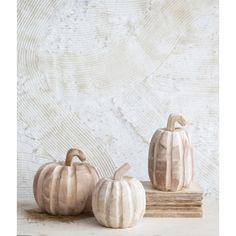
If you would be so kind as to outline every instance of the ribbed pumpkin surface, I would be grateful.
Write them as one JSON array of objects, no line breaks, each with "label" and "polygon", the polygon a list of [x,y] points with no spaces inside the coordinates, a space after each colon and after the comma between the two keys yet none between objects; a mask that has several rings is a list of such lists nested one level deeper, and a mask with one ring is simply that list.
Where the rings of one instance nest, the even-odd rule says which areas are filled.
[{"label": "ribbed pumpkin surface", "polygon": [[92,191],[96,184],[98,180],[98,175],[94,167],[86,163],[81,164],[74,164],[70,166],[66,166],[61,162],[55,162],[53,163],[48,163],[41,167],[36,174],[34,180],[33,188],[34,194],[35,199],[39,206],[41,210],[54,215],[74,215],[78,214],[82,212],[91,210],[91,197]]},{"label": "ribbed pumpkin surface", "polygon": [[154,187],[160,190],[165,191],[176,191],[180,190],[184,187],[186,187],[191,183],[193,174],[193,168],[192,149],[187,132],[183,128],[178,128],[172,132],[165,129],[158,129],[154,134],[151,141],[149,151],[148,167],[149,175],[151,181]]},{"label": "ribbed pumpkin surface", "polygon": [[128,177],[124,177],[120,180],[114,180],[105,178],[100,180],[97,185],[93,193],[92,204],[94,214],[99,223],[107,227],[118,228],[123,228],[130,227],[136,224],[143,216],[145,211],[146,201],[144,188],[140,182],[134,178]]}]

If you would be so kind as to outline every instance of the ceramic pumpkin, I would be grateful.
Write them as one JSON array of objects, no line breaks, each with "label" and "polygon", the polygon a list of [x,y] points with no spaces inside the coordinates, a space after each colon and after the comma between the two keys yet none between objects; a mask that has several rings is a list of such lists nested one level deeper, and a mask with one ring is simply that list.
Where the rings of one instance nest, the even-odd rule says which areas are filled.
[{"label": "ceramic pumpkin", "polygon": [[[42,212],[46,212],[53,215],[76,215],[82,212],[89,211],[91,210],[92,191],[96,184],[99,178],[98,174],[95,168],[89,164],[84,162],[86,158],[84,154],[81,150],[77,149],[70,149],[67,153],[65,162],[54,162],[48,163],[42,166],[37,172],[35,176],[33,186],[34,196],[37,203]],[[82,163],[72,163],[72,159],[76,155]]]},{"label": "ceramic pumpkin", "polygon": [[167,126],[166,128],[161,128],[156,131],[152,137],[149,149],[148,170],[150,180],[154,188],[163,191],[177,191],[189,186],[192,180],[193,174],[193,155],[192,148],[187,131],[182,127],[175,128],[176,121],[182,126],[185,126],[187,122],[182,115],[176,114],[171,114],[168,119]]},{"label": "ceramic pumpkin", "polygon": [[143,216],[145,211],[146,203],[145,191],[141,183],[137,179],[123,175],[130,167],[128,163],[126,163],[118,169],[115,173],[113,178],[103,178],[99,180],[93,193],[92,200],[92,206],[93,212],[98,222],[103,225],[107,227],[116,228],[125,228],[130,227],[134,225],[141,220]]}]

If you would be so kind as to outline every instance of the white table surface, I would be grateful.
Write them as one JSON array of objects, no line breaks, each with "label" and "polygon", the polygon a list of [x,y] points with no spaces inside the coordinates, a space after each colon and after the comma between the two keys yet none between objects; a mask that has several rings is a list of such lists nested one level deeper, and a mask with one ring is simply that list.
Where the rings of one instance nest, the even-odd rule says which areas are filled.
[{"label": "white table surface", "polygon": [[114,236],[125,235],[140,236],[138,235],[153,236],[218,236],[218,201],[210,198],[204,199],[203,214],[203,218],[144,218],[139,224],[132,228],[124,229],[114,229],[106,228],[98,224],[95,218],[92,216],[77,217],[75,220],[71,221],[58,220],[54,218],[52,219],[46,216],[45,218],[36,213],[37,214],[32,213],[38,208],[34,200],[28,200],[24,199],[18,200],[18,207],[17,234],[24,236],[32,235],[45,236],[53,235],[59,236],[63,235],[68,236],[75,235],[88,236],[103,236],[110,235]]}]

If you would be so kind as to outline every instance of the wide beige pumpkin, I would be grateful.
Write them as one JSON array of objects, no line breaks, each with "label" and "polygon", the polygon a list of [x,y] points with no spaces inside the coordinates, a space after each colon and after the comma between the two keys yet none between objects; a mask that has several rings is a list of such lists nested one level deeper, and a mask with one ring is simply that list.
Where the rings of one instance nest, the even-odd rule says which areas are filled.
[{"label": "wide beige pumpkin", "polygon": [[145,191],[141,183],[137,179],[123,175],[130,167],[127,162],[117,170],[113,178],[104,178],[99,180],[93,193],[92,200],[92,206],[93,212],[98,222],[103,225],[107,227],[116,228],[126,228],[135,225],[138,221],[142,219],[145,211],[146,203]]},{"label": "wide beige pumpkin", "polygon": [[[34,179],[33,190],[35,199],[41,211],[43,211],[53,215],[76,215],[82,212],[89,211],[91,210],[92,191],[99,179],[98,174],[95,168],[89,164],[83,162],[87,159],[84,154],[81,150],[77,149],[70,149],[67,154],[66,158],[65,163],[61,162],[56,162],[48,163],[42,166],[37,172]],[[83,163],[72,163],[72,157],[77,156]]]},{"label": "wide beige pumpkin", "polygon": [[154,134],[151,141],[149,150],[148,169],[150,179],[153,186],[155,188],[162,191],[177,191],[189,186],[192,180],[193,174],[193,158],[192,147],[189,138],[188,134],[184,128],[175,128],[175,124],[177,121],[180,125],[184,126],[186,125],[186,121],[182,115],[176,114],[171,114],[168,119],[167,128],[162,128],[157,130]]}]

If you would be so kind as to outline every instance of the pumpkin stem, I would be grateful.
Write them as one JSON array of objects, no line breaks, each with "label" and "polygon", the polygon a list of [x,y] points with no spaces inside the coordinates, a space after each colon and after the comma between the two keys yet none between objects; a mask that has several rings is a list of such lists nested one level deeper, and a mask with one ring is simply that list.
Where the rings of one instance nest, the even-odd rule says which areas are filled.
[{"label": "pumpkin stem", "polygon": [[179,114],[178,114],[173,113],[169,115],[167,125],[167,129],[168,131],[172,131],[172,133],[175,129],[175,125],[177,121],[181,126],[185,126],[187,123],[187,122],[183,116]]},{"label": "pumpkin stem", "polygon": [[122,176],[132,167],[127,163],[124,164],[119,168],[116,170],[113,178],[115,180],[121,180]]},{"label": "pumpkin stem", "polygon": [[71,166],[73,157],[76,156],[81,160],[79,161],[83,161],[82,162],[86,160],[85,154],[79,149],[71,149],[69,150],[68,151],[66,156],[65,165],[66,166]]}]

